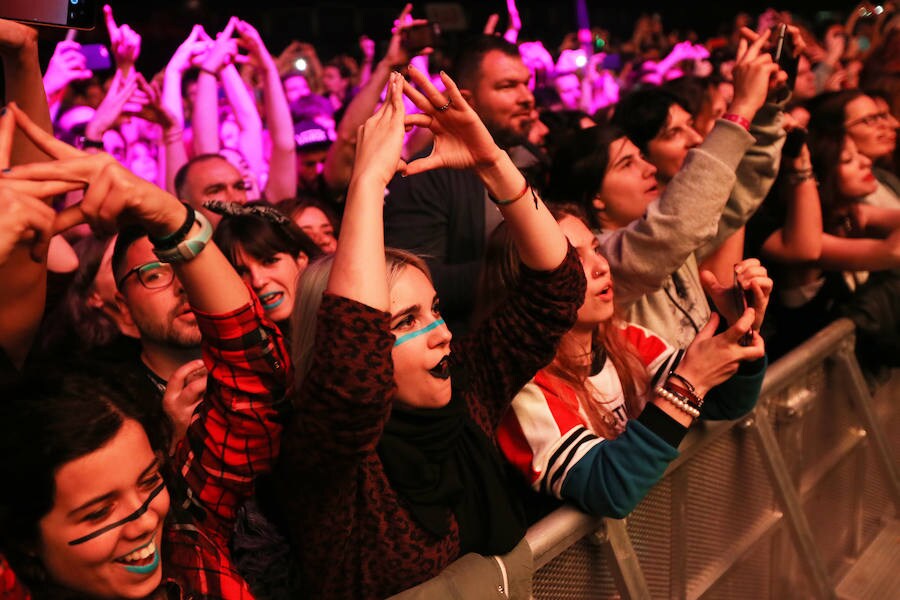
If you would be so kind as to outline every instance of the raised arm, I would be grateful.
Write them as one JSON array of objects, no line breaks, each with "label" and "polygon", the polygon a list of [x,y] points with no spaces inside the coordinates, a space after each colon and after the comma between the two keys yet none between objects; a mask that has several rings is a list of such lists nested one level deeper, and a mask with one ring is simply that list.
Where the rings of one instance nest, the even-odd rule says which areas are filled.
[{"label": "raised arm", "polygon": [[357,130],[373,113],[392,71],[404,68],[411,60],[402,43],[402,32],[409,27],[424,23],[422,20],[413,20],[409,18],[412,8],[412,4],[407,4],[396,21],[386,54],[378,63],[368,79],[362,86],[346,108],[344,115],[337,127],[337,138],[329,149],[323,171],[323,176],[329,188],[335,191],[346,189],[353,170]]},{"label": "raised arm", "polygon": [[246,21],[238,21],[236,28],[243,46],[248,48],[250,59],[254,62],[261,73],[266,119],[272,145],[265,196],[272,203],[295,196],[297,182],[296,159],[296,146],[290,110],[275,60],[270,54],[256,29]]},{"label": "raised arm", "polygon": [[[735,184],[735,169],[753,141],[752,136],[740,125],[720,119],[702,144],[689,152],[683,167],[666,187],[658,202],[650,204],[644,217],[601,237],[601,242],[617,282],[617,305],[627,306],[644,295],[660,288],[668,276],[717,234],[719,218]],[[735,70],[735,97],[728,112],[748,124],[765,101],[772,77],[778,72],[778,66],[772,62],[771,56],[760,51],[769,34],[764,34],[751,44],[742,39]]]},{"label": "raised arm", "polygon": [[197,93],[194,110],[192,114],[194,148],[195,154],[217,153],[220,148],[218,112],[218,86],[220,73],[224,67],[230,63],[237,51],[236,41],[232,37],[237,19],[232,17],[223,31],[219,33],[202,60],[197,81]]}]

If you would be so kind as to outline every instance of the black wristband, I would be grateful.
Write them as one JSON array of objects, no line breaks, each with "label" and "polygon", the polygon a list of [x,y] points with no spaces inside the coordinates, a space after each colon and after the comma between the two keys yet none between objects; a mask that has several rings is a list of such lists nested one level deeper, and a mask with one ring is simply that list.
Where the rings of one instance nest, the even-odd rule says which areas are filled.
[{"label": "black wristband", "polygon": [[639,416],[637,420],[656,434],[676,450],[687,433],[688,429],[680,424],[652,402],[648,402]]},{"label": "black wristband", "polygon": [[84,136],[80,136],[77,140],[77,146],[82,149],[94,148],[103,151],[105,148],[102,140],[96,140],[88,138]]},{"label": "black wristband", "polygon": [[187,210],[186,218],[181,227],[172,233],[161,238],[155,238],[149,235],[149,240],[156,250],[169,250],[175,247],[184,240],[194,225],[196,217],[194,209],[188,203],[182,203]]}]

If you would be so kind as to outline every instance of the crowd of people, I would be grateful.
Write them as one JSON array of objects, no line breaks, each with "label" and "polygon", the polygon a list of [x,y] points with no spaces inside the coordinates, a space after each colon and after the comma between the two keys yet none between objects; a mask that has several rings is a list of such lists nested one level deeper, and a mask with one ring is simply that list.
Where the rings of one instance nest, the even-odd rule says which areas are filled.
[{"label": "crowd of people", "polygon": [[5,104],[0,113],[0,496],[0,598],[435,598],[427,582],[469,552],[497,557],[499,580],[466,597],[529,596],[526,527],[564,501],[596,516],[626,517],[663,475],[692,423],[700,419],[737,419],[755,408],[767,366],[839,316],[855,320],[862,363],[874,381],[900,357],[900,188],[896,139],[900,109],[900,14],[892,4],[851,6],[846,21],[814,22],[773,8],[756,17],[741,12],[723,35],[700,42],[694,34],[665,31],[660,15],[643,15],[627,40],[585,23],[556,49],[525,36],[515,0],[507,0],[507,11],[467,38],[453,58],[439,46],[435,29],[406,5],[390,29],[383,57],[372,38],[361,38],[359,50],[320,60],[312,43],[295,42],[275,57],[252,24],[234,16],[218,34],[196,24],[158,75],[138,71],[139,54],[154,32],[118,23],[110,7],[103,8],[113,66],[94,73],[77,41],[62,40],[42,73],[36,28],[0,19]]}]

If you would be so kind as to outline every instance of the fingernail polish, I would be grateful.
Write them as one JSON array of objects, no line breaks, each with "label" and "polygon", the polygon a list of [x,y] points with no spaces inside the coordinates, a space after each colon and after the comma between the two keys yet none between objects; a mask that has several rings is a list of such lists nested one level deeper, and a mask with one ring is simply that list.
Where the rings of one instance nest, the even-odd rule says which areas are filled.
[{"label": "fingernail polish", "polygon": [[2,173],[5,174],[11,172],[12,169],[10,168],[6,168],[2,170]]},{"label": "fingernail polish", "polygon": [[1,110],[0,108],[0,116],[1,116],[5,115],[7,111],[7,107],[5,106],[3,106]]}]

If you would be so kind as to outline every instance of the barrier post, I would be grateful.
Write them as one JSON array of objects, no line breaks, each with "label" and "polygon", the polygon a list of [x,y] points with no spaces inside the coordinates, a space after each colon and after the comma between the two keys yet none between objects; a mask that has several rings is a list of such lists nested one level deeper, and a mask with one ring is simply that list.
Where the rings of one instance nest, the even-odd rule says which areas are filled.
[{"label": "barrier post", "polygon": [[[605,546],[609,551],[611,571],[617,587],[625,600],[649,600],[651,595],[638,558],[626,528],[626,520],[604,518],[605,534]],[[598,531],[595,535],[602,535]]]}]

